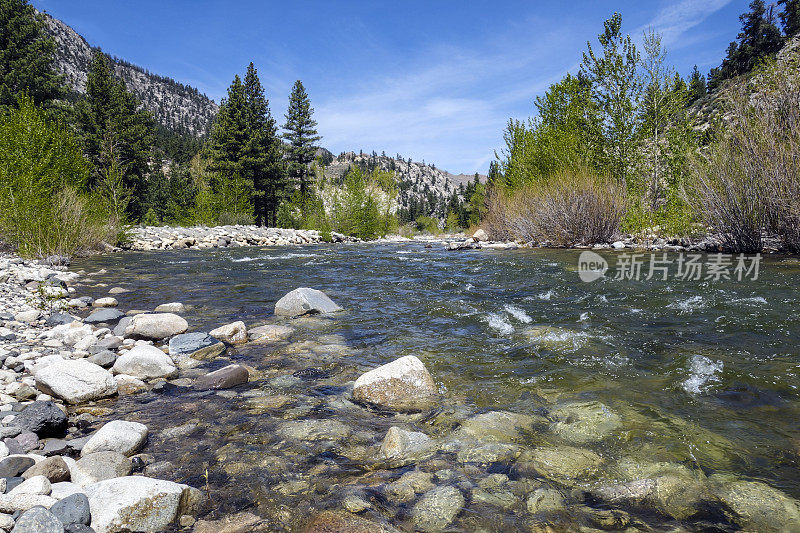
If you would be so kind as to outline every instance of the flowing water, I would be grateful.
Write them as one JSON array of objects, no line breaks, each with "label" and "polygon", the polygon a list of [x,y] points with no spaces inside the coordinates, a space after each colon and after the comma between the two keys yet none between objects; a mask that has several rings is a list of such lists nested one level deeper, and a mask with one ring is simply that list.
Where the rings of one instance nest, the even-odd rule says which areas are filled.
[{"label": "flowing water", "polygon": [[[219,392],[196,392],[179,381],[150,392],[113,399],[114,417],[141,420],[151,428],[147,473],[204,488],[209,495],[208,519],[248,509],[271,520],[271,529],[296,530],[317,510],[341,509],[344,496],[356,494],[372,505],[363,515],[411,530],[414,500],[398,502],[384,488],[415,466],[394,469],[370,467],[387,429],[395,424],[445,440],[466,418],[495,409],[544,416],[574,402],[596,402],[618,422],[609,431],[592,427],[568,444],[592,449],[610,466],[622,461],[675,463],[709,476],[721,472],[764,483],[800,499],[800,350],[798,346],[800,299],[800,260],[791,257],[765,258],[757,281],[639,281],[606,279],[584,284],[577,275],[577,250],[446,251],[417,244],[250,248],[104,255],[79,261],[72,267],[89,273],[81,293],[99,297],[114,285],[133,290],[118,297],[122,309],[152,309],[160,303],[179,301],[190,307],[186,315],[191,330],[205,331],[241,319],[249,326],[286,322],[298,330],[289,341],[270,345],[250,344],[230,349],[226,358],[204,364],[202,373],[234,361],[255,367],[259,375],[246,386]],[[455,484],[467,499],[450,530],[528,530],[541,519],[527,512],[525,491],[539,483],[561,489],[568,501],[567,510],[556,521],[562,525],[597,525],[592,513],[609,506],[579,494],[591,483],[616,481],[612,466],[592,480],[577,480],[566,484],[543,478],[524,486],[509,461],[486,464],[464,462],[445,450],[418,465],[438,484]],[[349,402],[352,381],[362,372],[405,355],[418,355],[441,387],[443,407],[430,414],[398,415],[368,409]],[[320,288],[346,310],[334,317],[281,321],[272,316],[273,305],[284,293],[301,286]],[[722,514],[711,510],[678,520],[659,512],[618,505],[640,529],[734,527]],[[493,504],[474,495],[488,474],[508,474],[504,503]],[[523,446],[546,446],[560,441],[545,427],[516,441]],[[335,420],[344,424],[324,427],[321,434],[297,435],[299,420]]]}]

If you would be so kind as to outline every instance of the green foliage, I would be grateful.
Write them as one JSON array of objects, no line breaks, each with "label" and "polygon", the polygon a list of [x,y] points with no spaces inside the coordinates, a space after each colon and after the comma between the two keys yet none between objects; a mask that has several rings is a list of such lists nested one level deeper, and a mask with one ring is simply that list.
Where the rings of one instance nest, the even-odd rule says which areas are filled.
[{"label": "green foliage", "polygon": [[283,127],[285,131],[283,137],[288,143],[286,157],[288,165],[288,176],[300,190],[302,196],[306,196],[310,176],[309,165],[315,160],[316,144],[321,138],[316,131],[317,122],[312,118],[313,112],[309,98],[301,81],[297,79],[290,94],[288,108],[285,116],[286,121]]},{"label": "green foliage", "polygon": [[91,188],[95,188],[112,165],[118,165],[114,172],[121,172],[124,185],[131,192],[127,210],[128,215],[133,221],[143,217],[149,207],[146,202],[147,194],[147,177],[149,173],[149,162],[153,140],[154,122],[149,113],[140,109],[140,104],[126,88],[124,82],[115,80],[110,70],[106,56],[99,50],[94,53],[87,78],[86,97],[78,103],[76,111],[84,151],[93,169],[89,181]]},{"label": "green foliage", "polygon": [[628,180],[633,163],[636,140],[637,109],[641,92],[641,86],[637,70],[640,57],[631,37],[622,35],[622,16],[617,13],[604,22],[604,31],[598,37],[602,50],[602,55],[596,54],[591,43],[587,43],[588,51],[584,53],[580,72],[588,81],[592,88],[592,95],[599,112],[603,145],[603,163],[602,168],[605,172],[624,183]]},{"label": "green foliage", "polygon": [[417,231],[423,232],[428,234],[437,235],[441,233],[438,220],[432,217],[425,216],[421,216],[416,219],[415,224]]},{"label": "green foliage", "polygon": [[35,106],[31,98],[24,96],[19,99],[18,108],[8,108],[0,114],[0,230],[4,240],[17,247],[22,255],[35,256],[58,254],[68,255],[96,246],[103,240],[112,238],[116,230],[113,220],[109,221],[100,201],[90,199],[83,193],[89,172],[89,168],[75,139],[65,126],[49,121],[45,111]]},{"label": "green foliage", "polygon": [[43,19],[26,0],[0,0],[0,108],[14,106],[19,96],[27,94],[35,105],[50,107],[54,100],[64,98],[66,94],[63,77],[56,74],[52,67],[56,46],[54,40],[46,34]]},{"label": "green foliage", "polygon": [[784,10],[779,14],[783,25],[785,34],[790,37],[797,35],[800,31],[800,0],[778,0],[778,4],[784,6]]},{"label": "green foliage", "polygon": [[330,218],[332,227],[339,232],[366,240],[373,239],[386,234],[396,228],[397,222],[392,212],[394,197],[381,188],[381,182],[385,185],[389,181],[387,177],[375,172],[371,174],[364,174],[359,167],[355,167],[347,173],[340,189],[331,190],[332,202]]},{"label": "green foliage", "polygon": [[248,67],[244,84],[249,139],[246,147],[243,161],[246,171],[252,175],[254,194],[253,202],[256,223],[260,225],[265,223],[275,225],[277,210],[286,187],[286,173],[282,159],[281,143],[277,135],[276,123],[272,116],[261,84],[252,61]]},{"label": "green foliage", "polygon": [[[250,62],[244,83],[237,74],[228,90],[228,96],[223,102],[213,127],[208,149],[209,169],[216,174],[210,181],[211,190],[216,198],[225,197],[229,200],[221,204],[222,210],[238,220],[242,220],[246,213],[250,214],[258,224],[275,224],[277,209],[285,189],[285,174],[275,122],[271,115],[267,100],[254,66]],[[208,202],[204,194],[200,200]]]},{"label": "green foliage", "polygon": [[[783,37],[780,31],[771,19],[767,15],[767,9],[763,0],[753,0],[749,5],[750,11],[741,15],[742,31],[738,34],[737,41],[731,42],[727,50],[726,57],[723,61],[721,67],[710,76],[711,80],[710,87],[714,90],[721,81],[751,72],[763,59],[774,56],[780,49],[783,44]],[[788,17],[787,21],[795,21],[797,5],[787,5],[782,15]]]}]

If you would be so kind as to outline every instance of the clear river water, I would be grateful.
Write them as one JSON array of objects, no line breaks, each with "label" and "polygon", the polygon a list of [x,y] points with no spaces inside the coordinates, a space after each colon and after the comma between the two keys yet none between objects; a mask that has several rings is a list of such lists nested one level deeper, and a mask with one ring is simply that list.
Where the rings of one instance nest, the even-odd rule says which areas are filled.
[{"label": "clear river water", "polygon": [[[627,514],[617,525],[649,530],[734,530],[737,526],[722,509],[714,506],[677,518],[648,505],[611,504],[586,494],[594,485],[620,482],[619,463],[670,463],[707,477],[722,473],[765,484],[800,499],[800,347],[800,260],[792,257],[765,257],[757,281],[601,280],[584,284],[577,275],[578,250],[476,250],[452,252],[411,243],[254,248],[110,254],[78,260],[71,269],[86,271],[80,293],[100,297],[115,285],[132,290],[117,296],[121,309],[150,309],[174,300],[186,304],[190,331],[205,331],[240,319],[250,326],[285,322],[298,330],[287,342],[233,346],[224,358],[207,362],[190,377],[237,361],[257,371],[251,383],[228,391],[197,392],[180,380],[147,392],[105,402],[116,412],[108,417],[144,421],[150,429],[148,474],[201,487],[210,497],[204,516],[210,519],[245,510],[264,516],[275,530],[299,530],[316,511],[342,508],[343,498],[354,494],[370,506],[360,515],[412,531],[416,497],[404,499],[385,487],[415,468],[432,473],[431,483],[456,485],[466,499],[448,531],[531,531],[537,528],[617,527],[601,512],[616,508]],[[393,469],[370,466],[389,426],[421,431],[444,442],[471,416],[498,410],[535,416],[571,430],[559,434],[552,425],[521,433],[512,442],[523,449],[563,445],[589,449],[604,459],[603,465],[589,477],[565,482],[544,475],[525,481],[508,458],[483,463],[466,461],[449,447],[416,464]],[[363,372],[407,354],[421,358],[441,388],[441,408],[429,413],[395,415],[350,403],[352,382]],[[296,287],[314,287],[325,292],[346,311],[329,318],[276,319],[271,312],[278,298]],[[541,485],[561,491],[567,504],[556,514],[529,512],[527,494]],[[344,424],[305,434],[290,422],[333,419]],[[557,413],[564,405],[583,405],[590,414],[576,413],[577,423]]]}]

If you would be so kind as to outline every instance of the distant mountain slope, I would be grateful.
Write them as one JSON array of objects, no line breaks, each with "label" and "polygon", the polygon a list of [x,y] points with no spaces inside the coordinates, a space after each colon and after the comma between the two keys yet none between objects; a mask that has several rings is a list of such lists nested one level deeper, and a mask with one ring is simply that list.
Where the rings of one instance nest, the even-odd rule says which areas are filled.
[{"label": "distant mountain slope", "polygon": [[[170,78],[151,73],[142,68],[117,58],[109,56],[117,77],[125,81],[128,88],[154,116],[158,123],[175,132],[201,136],[206,135],[219,107],[209,98],[194,88],[180,83]],[[92,55],[93,49],[84,38],[63,22],[44,13],[48,31],[55,39],[57,47],[55,65],[57,69],[64,74],[70,87],[79,94],[85,93],[88,70]]]},{"label": "distant mountain slope", "polygon": [[[459,187],[474,180],[474,176],[454,175],[430,165],[405,159],[383,155],[349,152],[345,152],[336,157],[322,157],[323,162],[329,163],[323,168],[327,179],[339,180],[353,167],[357,166],[367,171],[377,168],[381,170],[394,172],[398,180],[399,193],[397,198],[398,208],[410,211],[420,211],[427,215],[442,219],[446,216],[448,202],[453,195],[459,193]],[[479,174],[478,181],[485,182],[487,177]]]}]

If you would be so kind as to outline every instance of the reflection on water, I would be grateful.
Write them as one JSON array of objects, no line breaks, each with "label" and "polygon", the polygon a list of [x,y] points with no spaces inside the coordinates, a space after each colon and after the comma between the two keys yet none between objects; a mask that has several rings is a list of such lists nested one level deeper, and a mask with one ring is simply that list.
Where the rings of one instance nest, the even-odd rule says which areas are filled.
[{"label": "reflection on water", "polygon": [[[339,509],[358,500],[368,506],[362,515],[412,529],[421,490],[402,495],[396,481],[414,467],[387,469],[373,465],[377,448],[391,425],[422,431],[446,443],[438,454],[418,463],[426,484],[455,486],[467,497],[451,529],[530,530],[535,524],[656,527],[679,523],[692,529],[732,527],[724,513],[706,509],[683,514],[654,505],[610,504],[585,495],[596,484],[624,480],[658,462],[710,481],[728,474],[764,483],[800,498],[800,428],[798,324],[800,263],[792,258],[765,258],[759,281],[578,281],[576,251],[537,250],[449,252],[408,244],[185,251],[109,255],[82,260],[72,267],[94,273],[84,292],[97,297],[115,285],[134,290],[117,296],[123,309],[151,309],[164,302],[179,301],[190,307],[186,317],[193,330],[205,331],[239,319],[252,326],[275,321],[271,308],[282,295],[298,286],[318,287],[347,310],[333,319],[305,318],[289,322],[298,332],[288,341],[272,345],[250,344],[229,350],[228,357],[203,365],[202,372],[236,361],[254,367],[259,379],[231,391],[200,393],[176,383],[148,393],[116,399],[116,415],[142,421],[151,428],[149,474],[206,487],[204,472],[209,472],[210,517],[250,508],[270,520],[273,528],[296,529],[317,509]],[[567,482],[545,475],[523,475],[512,459],[464,460],[453,436],[468,418],[495,409],[539,417],[541,424],[513,438],[512,457],[566,445],[598,454],[603,463],[592,473]],[[442,409],[416,416],[373,412],[350,402],[348,388],[361,372],[409,353],[420,357],[440,384],[443,395]],[[558,517],[536,509],[551,488],[560,491],[566,502]]]}]

